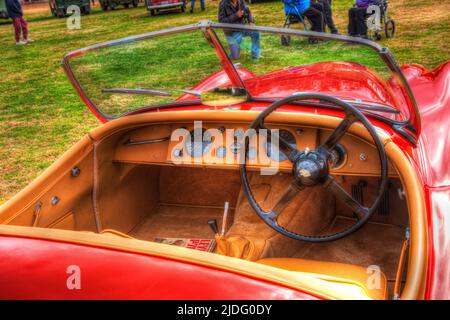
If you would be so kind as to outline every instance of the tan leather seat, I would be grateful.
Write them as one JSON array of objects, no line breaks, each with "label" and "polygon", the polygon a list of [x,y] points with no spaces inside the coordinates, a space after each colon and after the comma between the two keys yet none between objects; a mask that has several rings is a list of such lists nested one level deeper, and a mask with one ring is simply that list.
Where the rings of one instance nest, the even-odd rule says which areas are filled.
[{"label": "tan leather seat", "polygon": [[359,266],[348,264],[322,261],[291,258],[269,258],[256,261],[259,263],[286,270],[314,274],[321,276],[327,281],[349,284],[353,284],[363,288],[369,298],[374,299],[387,299],[387,283],[386,276],[380,271],[379,287],[375,289],[368,288],[368,282],[371,282],[371,276],[375,276],[373,272],[368,272],[366,268]]},{"label": "tan leather seat", "polygon": [[112,229],[105,229],[100,232],[100,233],[104,235],[115,237],[125,238],[134,239],[134,238],[126,234],[116,230]]}]

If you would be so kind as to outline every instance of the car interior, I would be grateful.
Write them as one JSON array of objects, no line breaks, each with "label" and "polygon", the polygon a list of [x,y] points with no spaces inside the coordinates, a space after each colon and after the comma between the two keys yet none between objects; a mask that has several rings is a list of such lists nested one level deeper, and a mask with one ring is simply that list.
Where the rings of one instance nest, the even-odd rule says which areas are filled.
[{"label": "car interior", "polygon": [[[284,283],[287,278],[299,283],[301,275],[310,279],[298,286],[300,291],[311,284],[320,297],[341,298],[344,293],[363,292],[359,297],[373,299],[415,299],[423,297],[427,262],[427,220],[422,186],[413,163],[399,143],[407,143],[393,132],[413,118],[414,113],[398,67],[386,50],[357,40],[324,34],[322,46],[308,46],[309,35],[293,31],[246,27],[261,32],[262,60],[253,62],[246,53],[234,64],[226,55],[226,35],[237,29],[219,25],[215,33],[209,21],[199,24],[117,40],[77,50],[66,55],[63,62],[66,73],[80,96],[97,117],[107,123],[91,131],[39,177],[0,209],[0,231],[29,236],[32,229],[36,236],[127,250],[135,244],[134,251],[186,259],[191,262]],[[181,239],[211,240],[211,252],[180,251],[174,245]],[[250,140],[248,129],[269,131],[254,145]],[[280,33],[293,37],[289,47],[280,44]],[[331,285],[341,293],[332,296],[323,293]],[[1,229],[5,225],[33,227],[24,229]],[[188,72],[180,75],[174,64],[181,64]],[[371,114],[371,123],[363,114]],[[76,231],[63,234],[60,230]],[[171,35],[170,42],[163,35]]]},{"label": "car interior", "polygon": [[[232,160],[236,158],[236,136],[218,146],[204,139],[200,151],[187,147],[184,156],[178,147],[186,143],[171,139],[171,132],[180,128],[192,135],[195,129],[193,118],[204,118],[202,129],[217,129],[221,133],[246,131],[258,111],[217,111],[214,116],[207,112],[164,112],[137,116],[118,120],[94,130],[73,148],[41,177],[10,202],[0,215],[0,223],[9,225],[30,226],[38,228],[73,230],[85,233],[98,233],[126,241],[130,238],[151,242],[158,238],[216,239],[214,253],[296,272],[326,275],[338,282],[349,281],[364,288],[369,298],[378,299],[398,298],[406,284],[408,265],[420,257],[409,255],[408,244],[410,240],[412,211],[409,194],[404,182],[409,173],[401,173],[398,157],[387,147],[393,143],[384,141],[389,160],[387,188],[378,207],[367,223],[358,230],[345,237],[333,241],[319,242],[300,241],[281,234],[269,226],[256,214],[244,192],[238,165]],[[324,235],[336,233],[355,223],[358,218],[350,208],[321,186],[314,186],[299,192],[280,215],[278,221],[284,228],[306,235]],[[376,195],[379,184],[379,159],[375,146],[364,132],[365,128],[355,124],[339,142],[340,161],[330,170],[337,182],[355,199],[367,205]],[[315,148],[325,140],[337,123],[322,118],[309,121],[305,114],[301,118],[290,113],[281,112],[273,114],[267,124],[272,129],[279,129],[279,135],[302,150]],[[275,158],[280,168],[276,174],[262,175],[257,163],[248,167],[248,179],[253,195],[262,208],[272,209],[292,179],[292,166],[280,150]],[[376,271],[380,277],[374,286],[370,286],[370,277]],[[192,160],[184,163],[174,163],[176,156]],[[266,155],[269,144],[267,141],[259,146]],[[196,160],[198,151],[203,156]]]}]

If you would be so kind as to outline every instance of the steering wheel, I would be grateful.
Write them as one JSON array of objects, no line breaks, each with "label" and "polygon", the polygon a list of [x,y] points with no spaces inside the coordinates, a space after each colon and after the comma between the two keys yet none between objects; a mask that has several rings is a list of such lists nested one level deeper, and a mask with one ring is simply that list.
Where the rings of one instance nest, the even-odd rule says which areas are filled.
[{"label": "steering wheel", "polygon": [[[331,96],[312,93],[299,93],[287,97],[275,102],[264,110],[251,124],[249,132],[254,133],[260,129],[267,129],[267,135],[279,140],[279,150],[284,153],[292,163],[292,174],[293,178],[287,189],[281,196],[271,211],[263,210],[253,196],[247,177],[247,155],[251,134],[245,139],[244,159],[240,167],[240,173],[245,193],[250,204],[259,216],[272,228],[282,234],[295,239],[311,242],[322,242],[340,239],[356,231],[366,223],[377,208],[386,190],[388,177],[387,158],[384,147],[373,126],[363,114],[355,107],[341,100]],[[354,122],[361,122],[372,137],[377,149],[380,161],[381,181],[378,186],[377,195],[370,207],[365,207],[344,190],[329,173],[330,168],[337,162],[333,160],[332,151]],[[327,102],[342,108],[345,112],[345,117],[329,136],[324,143],[312,151],[306,150],[302,152],[282,138],[275,132],[266,127],[264,121],[273,111],[282,106],[289,103],[303,100],[318,100]],[[356,222],[344,230],[330,235],[304,235],[290,231],[279,225],[277,221],[278,217],[296,195],[303,190],[317,185],[321,186],[353,210],[357,217]]]}]

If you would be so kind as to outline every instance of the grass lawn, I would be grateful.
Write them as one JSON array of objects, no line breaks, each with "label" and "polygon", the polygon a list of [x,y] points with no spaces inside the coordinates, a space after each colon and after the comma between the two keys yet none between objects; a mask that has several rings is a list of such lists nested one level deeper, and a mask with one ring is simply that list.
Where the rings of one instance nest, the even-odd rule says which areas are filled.
[{"label": "grass lawn", "polygon": [[[82,30],[67,30],[65,19],[57,19],[50,16],[49,11],[25,14],[29,22],[31,37],[37,41],[33,45],[19,47],[14,45],[12,26],[8,21],[0,21],[1,60],[0,65],[0,204],[6,200],[22,188],[47,167],[73,143],[99,123],[90,113],[70,85],[60,65],[62,55],[72,50],[99,42],[159,29],[196,22],[203,19],[216,20],[218,1],[207,1],[207,12],[163,14],[152,18],[142,5],[136,9],[122,9],[114,11],[102,12],[97,7],[91,15],[82,17]],[[418,63],[432,69],[450,58],[450,50],[448,44],[450,37],[450,3],[445,1],[429,0],[390,0],[390,11],[397,24],[397,33],[395,38],[381,41],[382,45],[389,47],[400,64]],[[283,18],[282,6],[281,2],[264,2],[250,6],[259,25],[281,26]],[[334,17],[340,31],[345,33],[347,20],[347,10],[354,0],[333,0]]]}]

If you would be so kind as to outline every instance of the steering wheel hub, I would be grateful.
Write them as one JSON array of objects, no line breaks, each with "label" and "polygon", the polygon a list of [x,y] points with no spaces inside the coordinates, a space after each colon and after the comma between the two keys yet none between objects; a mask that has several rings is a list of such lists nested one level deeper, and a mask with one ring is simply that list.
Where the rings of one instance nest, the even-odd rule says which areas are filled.
[{"label": "steering wheel hub", "polygon": [[313,186],[321,183],[328,173],[328,169],[325,162],[319,155],[313,152],[303,156],[293,164],[293,176],[295,181],[298,185],[305,186]]}]

